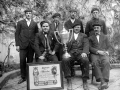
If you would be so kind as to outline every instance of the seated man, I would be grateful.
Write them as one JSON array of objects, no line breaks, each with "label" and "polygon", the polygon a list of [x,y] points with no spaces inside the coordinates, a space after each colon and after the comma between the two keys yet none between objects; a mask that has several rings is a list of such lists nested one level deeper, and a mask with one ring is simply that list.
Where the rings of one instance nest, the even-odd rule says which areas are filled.
[{"label": "seated man", "polygon": [[62,58],[62,62],[64,75],[67,80],[67,90],[72,90],[71,84],[71,80],[72,74],[71,76],[72,70],[72,66],[74,65],[74,61],[76,61],[76,59],[81,66],[82,74],[83,86],[84,90],[89,90],[87,83],[87,79],[89,79],[89,61],[87,55],[89,52],[89,42],[87,37],[88,36],[83,33],[80,33],[81,27],[81,25],[79,24],[75,24],[73,27],[73,32],[74,30],[73,36],[71,41],[67,43],[68,51],[68,53],[72,56],[69,58]]},{"label": "seated man", "polygon": [[[93,26],[94,32],[95,30],[95,35],[90,36],[89,38],[90,48],[90,54],[91,52],[90,57],[91,61],[93,65],[96,79],[96,81],[100,81],[101,83],[101,84],[99,88],[101,90],[102,90],[108,87],[109,76],[110,70],[109,56],[108,49],[110,48],[110,44],[107,37],[101,32],[102,27],[101,26],[101,25],[97,23],[98,24],[94,24]],[[101,65],[102,67],[102,68],[100,67]]]},{"label": "seated man", "polygon": [[49,23],[48,21],[43,21],[40,23],[42,30],[42,31],[36,34],[34,46],[37,59],[37,62],[52,61],[58,61],[58,59],[56,55],[55,54],[56,51],[59,46],[56,40],[55,39],[54,34],[49,31],[50,28]]}]

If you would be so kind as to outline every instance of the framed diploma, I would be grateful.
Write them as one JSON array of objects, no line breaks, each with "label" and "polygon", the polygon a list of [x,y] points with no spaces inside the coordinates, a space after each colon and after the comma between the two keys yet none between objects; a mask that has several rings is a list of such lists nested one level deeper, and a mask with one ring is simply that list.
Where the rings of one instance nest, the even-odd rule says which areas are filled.
[{"label": "framed diploma", "polygon": [[27,90],[55,90],[62,89],[63,87],[63,79],[61,67],[61,62],[54,62],[50,63],[33,63],[35,64],[31,63],[28,63],[27,66],[27,72],[28,70],[27,75]]}]

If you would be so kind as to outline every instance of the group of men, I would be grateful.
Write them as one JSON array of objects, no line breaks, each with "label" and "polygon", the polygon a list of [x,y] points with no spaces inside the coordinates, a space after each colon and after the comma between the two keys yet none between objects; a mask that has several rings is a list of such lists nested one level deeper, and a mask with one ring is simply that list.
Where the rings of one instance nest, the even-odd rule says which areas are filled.
[{"label": "group of men", "polygon": [[[40,22],[40,25],[42,30],[43,31],[39,32],[37,25],[32,19],[32,10],[25,10],[26,19],[23,20],[18,22],[15,34],[16,48],[20,53],[20,60],[21,78],[19,82],[18,81],[18,85],[26,80],[26,63],[32,63],[33,61],[34,52],[35,52],[36,62],[42,62],[61,61],[62,63],[62,69],[64,73],[64,77],[66,78],[67,82],[67,90],[72,90],[71,83],[71,77],[75,76],[74,75],[74,69],[73,71],[74,61],[76,61],[80,64],[82,73],[83,87],[84,90],[89,90],[88,84],[87,81],[89,78],[89,63],[91,60],[92,66],[93,64],[96,80],[97,81],[101,82],[99,89],[99,90],[103,90],[107,88],[108,88],[109,76],[110,69],[109,58],[109,53],[108,51],[110,47],[110,44],[108,39],[106,35],[107,33],[105,22],[103,20],[99,19],[99,12],[100,12],[98,8],[93,8],[91,11],[92,16],[93,16],[91,20],[87,22],[85,30],[83,29],[83,25],[81,21],[77,19],[76,18],[77,11],[75,10],[71,10],[70,13],[70,19],[65,22],[64,25],[65,29],[69,31],[69,29],[73,29],[73,33],[71,41],[67,43],[68,53],[72,56],[68,58],[63,58],[62,55],[65,49],[61,49],[62,45],[58,43],[55,37],[54,32],[55,31],[61,31],[63,27],[62,22],[61,24],[60,19],[61,15],[59,13],[55,13],[52,17],[53,18],[53,22],[51,23],[45,20],[45,21]],[[101,64],[102,68],[100,66]]]}]

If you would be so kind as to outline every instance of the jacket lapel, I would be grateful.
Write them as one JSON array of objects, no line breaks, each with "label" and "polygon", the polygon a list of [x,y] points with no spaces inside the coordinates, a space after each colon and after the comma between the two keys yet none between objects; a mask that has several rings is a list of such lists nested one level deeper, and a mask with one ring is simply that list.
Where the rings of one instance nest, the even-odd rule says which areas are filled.
[{"label": "jacket lapel", "polygon": [[32,19],[29,26],[27,25],[29,28],[33,26],[34,22]]},{"label": "jacket lapel", "polygon": [[99,40],[99,44],[101,44],[104,37],[100,34]]},{"label": "jacket lapel", "polygon": [[41,37],[41,41],[44,47],[45,47],[45,37],[43,33],[44,32],[41,32],[40,37]]},{"label": "jacket lapel", "polygon": [[52,34],[48,33],[48,37],[49,45],[51,45],[51,35]]},{"label": "jacket lapel", "polygon": [[24,26],[28,27],[27,22],[24,18],[23,25],[26,25]]}]

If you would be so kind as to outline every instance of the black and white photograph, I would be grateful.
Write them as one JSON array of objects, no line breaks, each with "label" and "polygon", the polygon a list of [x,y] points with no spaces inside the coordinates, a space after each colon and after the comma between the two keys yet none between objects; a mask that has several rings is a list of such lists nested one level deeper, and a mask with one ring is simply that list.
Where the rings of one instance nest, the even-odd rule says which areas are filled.
[{"label": "black and white photograph", "polygon": [[0,90],[120,90],[120,0],[0,0]]}]

